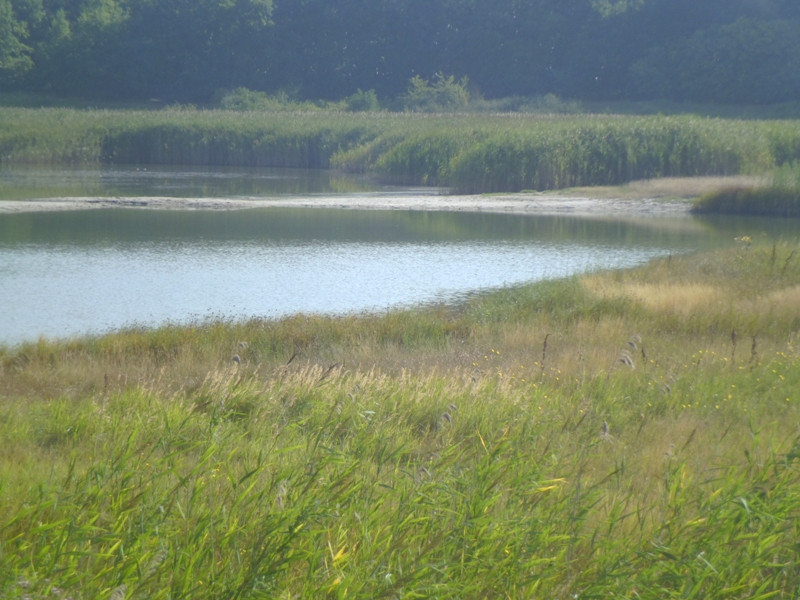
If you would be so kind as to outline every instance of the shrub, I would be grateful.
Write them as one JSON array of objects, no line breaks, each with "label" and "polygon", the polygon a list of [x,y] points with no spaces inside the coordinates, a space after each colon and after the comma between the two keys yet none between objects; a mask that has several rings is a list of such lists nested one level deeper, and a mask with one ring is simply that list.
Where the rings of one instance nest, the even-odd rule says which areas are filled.
[{"label": "shrub", "polygon": [[406,110],[421,112],[455,111],[466,107],[469,103],[469,93],[466,88],[468,80],[466,76],[457,82],[453,76],[446,76],[440,72],[436,74],[432,83],[417,76],[413,77],[410,81],[410,87],[402,99],[403,105]]},{"label": "shrub", "polygon": [[227,110],[248,111],[272,111],[317,110],[318,106],[310,102],[294,102],[285,91],[280,91],[271,96],[264,92],[251,90],[241,87],[223,93],[218,102],[220,108]]},{"label": "shrub", "polygon": [[371,89],[372,90],[363,91],[359,88],[357,92],[344,99],[345,110],[353,112],[368,112],[380,110],[380,105],[375,91]]},{"label": "shrub", "polygon": [[258,91],[253,91],[243,87],[240,87],[224,93],[219,101],[219,106],[224,109],[231,110],[251,110],[262,109],[268,104],[269,99],[266,93]]}]

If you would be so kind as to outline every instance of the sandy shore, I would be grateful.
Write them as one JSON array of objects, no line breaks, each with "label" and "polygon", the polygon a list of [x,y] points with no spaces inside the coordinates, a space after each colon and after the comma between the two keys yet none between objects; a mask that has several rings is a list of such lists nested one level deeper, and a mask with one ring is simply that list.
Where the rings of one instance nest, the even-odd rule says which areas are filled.
[{"label": "sandy shore", "polygon": [[0,201],[0,213],[76,210],[108,208],[132,208],[170,210],[238,210],[252,208],[280,207],[391,210],[449,211],[506,213],[551,215],[562,214],[589,216],[677,216],[688,213],[690,204],[688,200],[712,188],[739,182],[744,178],[670,178],[638,182],[616,187],[584,188],[562,192],[479,195],[373,194],[342,196],[328,196],[253,198],[98,197],[55,198]]},{"label": "sandy shore", "polygon": [[674,215],[689,210],[686,201],[640,200],[516,194],[499,196],[446,196],[407,195],[391,196],[306,197],[242,199],[149,197],[124,197],[58,198],[0,202],[0,213],[9,213],[118,208],[173,210],[235,210],[272,207],[327,208],[369,210],[403,210],[511,213],[588,215],[597,214],[669,214]]}]

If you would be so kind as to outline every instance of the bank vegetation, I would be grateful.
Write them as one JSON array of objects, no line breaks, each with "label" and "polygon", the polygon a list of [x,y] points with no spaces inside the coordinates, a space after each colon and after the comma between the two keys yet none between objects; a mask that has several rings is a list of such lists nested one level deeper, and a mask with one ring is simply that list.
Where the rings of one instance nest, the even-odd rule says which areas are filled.
[{"label": "bank vegetation", "polygon": [[723,186],[717,189],[703,194],[695,200],[692,210],[699,215],[708,213],[791,218],[800,217],[800,164],[794,162],[785,165],[761,181],[749,185]]},{"label": "bank vegetation", "polygon": [[757,120],[713,119],[690,116],[650,116],[503,114],[436,114],[328,111],[283,112],[263,111],[205,110],[178,107],[164,110],[82,110],[59,108],[33,109],[0,107],[0,165],[27,164],[139,164],[267,167],[336,168],[394,183],[439,186],[461,193],[502,192],[618,184],[640,179],[716,175],[761,174],[800,159],[800,122],[792,120]]}]

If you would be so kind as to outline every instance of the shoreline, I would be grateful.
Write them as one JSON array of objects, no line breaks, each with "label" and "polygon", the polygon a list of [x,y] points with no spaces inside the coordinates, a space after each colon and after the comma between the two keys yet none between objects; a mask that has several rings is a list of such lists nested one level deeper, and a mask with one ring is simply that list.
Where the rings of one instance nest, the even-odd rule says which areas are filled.
[{"label": "shoreline", "polygon": [[0,200],[0,215],[7,214],[104,209],[195,210],[219,211],[264,208],[325,208],[359,210],[389,210],[479,212],[542,215],[565,215],[595,217],[674,217],[687,216],[691,207],[691,200],[707,192],[721,187],[754,181],[752,177],[726,177],[665,178],[636,181],[620,186],[588,187],[554,191],[464,195],[413,193],[384,194],[378,193],[318,196],[233,197],[235,198],[146,196],[136,197],[106,196],[38,198],[22,200]]},{"label": "shoreline", "polygon": [[304,197],[240,198],[113,197],[82,197],[0,201],[0,214],[108,209],[191,210],[224,211],[269,208],[322,208],[352,210],[399,210],[422,211],[477,212],[520,214],[591,216],[677,216],[689,213],[690,203],[682,199],[636,198],[601,198],[586,196],[531,193],[494,195],[368,195]]}]

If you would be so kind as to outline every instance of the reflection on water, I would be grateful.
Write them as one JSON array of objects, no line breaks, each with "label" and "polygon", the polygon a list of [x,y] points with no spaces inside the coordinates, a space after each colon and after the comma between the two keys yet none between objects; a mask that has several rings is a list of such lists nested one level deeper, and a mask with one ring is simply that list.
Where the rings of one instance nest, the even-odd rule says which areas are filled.
[{"label": "reflection on water", "polygon": [[730,244],[737,235],[768,235],[796,239],[798,228],[794,222],[774,220],[664,218],[633,222],[544,216],[400,211],[350,211],[327,209],[267,208],[219,212],[134,210],[126,209],[46,213],[0,214],[0,344],[14,344],[41,336],[61,337],[100,332],[132,325],[148,326],[210,318],[276,317],[299,312],[340,314],[450,299],[472,291],[598,269],[632,266],[659,255]]},{"label": "reflection on water", "polygon": [[696,243],[702,230],[686,219],[650,220],[635,224],[623,222],[547,216],[538,217],[498,214],[453,212],[343,210],[327,208],[306,209],[276,207],[228,211],[194,211],[115,209],[43,213],[24,213],[0,217],[0,243],[63,244],[82,246],[166,241],[207,243],[254,242],[284,243],[299,240],[424,243],[442,241],[565,241],[610,244],[658,244],[661,239],[667,244]]},{"label": "reflection on water", "polygon": [[149,196],[230,198],[351,193],[376,191],[376,186],[361,178],[324,170],[273,168],[263,168],[155,166],[111,166],[100,168],[78,168],[70,169],[36,166],[15,168],[0,168],[0,200],[64,197],[126,197]]}]

